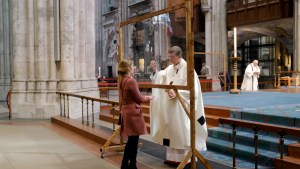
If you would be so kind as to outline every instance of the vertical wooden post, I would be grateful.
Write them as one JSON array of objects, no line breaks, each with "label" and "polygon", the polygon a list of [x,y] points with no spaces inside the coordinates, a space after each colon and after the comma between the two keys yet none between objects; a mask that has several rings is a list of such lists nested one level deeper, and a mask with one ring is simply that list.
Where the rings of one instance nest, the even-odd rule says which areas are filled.
[{"label": "vertical wooden post", "polygon": [[[119,28],[119,41],[118,56],[118,62],[119,64],[122,60],[123,43],[122,30],[122,28],[120,24],[122,19],[120,16],[119,21],[120,19]],[[123,99],[119,96],[121,96],[120,84],[121,82],[119,77],[118,79],[118,85],[119,99],[119,103],[121,103],[121,99]],[[122,147],[123,143],[123,139],[121,135],[121,131],[119,134],[120,134],[120,144]],[[120,113],[121,111],[121,105],[119,105]],[[121,7],[120,10],[122,10]],[[120,117],[121,119],[121,114]]]},{"label": "vertical wooden post", "polygon": [[84,124],[84,115],[83,110],[84,112],[83,105],[83,98],[81,98],[82,108],[82,124]]},{"label": "vertical wooden post", "polygon": [[59,94],[60,100],[60,116],[62,116],[62,94]]},{"label": "vertical wooden post", "polygon": [[65,103],[66,101],[65,94],[63,95],[64,105],[64,111],[63,116],[66,117],[66,107]]},{"label": "vertical wooden post", "polygon": [[94,100],[92,100],[92,127],[95,127],[94,118]]},{"label": "vertical wooden post", "polygon": [[187,68],[187,75],[191,78],[187,78],[187,84],[190,91],[190,122],[191,150],[192,151],[191,158],[191,168],[196,168],[195,153],[196,149],[195,148],[195,100],[194,75],[194,43],[194,39],[192,27],[193,3],[192,5],[193,2],[189,0],[186,0],[186,48]]},{"label": "vertical wooden post", "polygon": [[69,95],[67,95],[67,110],[68,110],[67,114],[67,118],[71,118],[69,116]]},{"label": "vertical wooden post", "polygon": [[86,125],[89,125],[89,110],[88,106],[89,102],[88,104],[89,100],[87,99],[86,98],[86,103],[87,111],[86,109],[87,115],[87,120]]}]

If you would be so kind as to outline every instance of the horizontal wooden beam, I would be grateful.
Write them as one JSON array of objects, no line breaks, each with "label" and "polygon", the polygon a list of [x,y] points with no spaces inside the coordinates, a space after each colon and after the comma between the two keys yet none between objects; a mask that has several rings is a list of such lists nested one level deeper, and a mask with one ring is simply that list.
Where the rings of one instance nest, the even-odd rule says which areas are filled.
[{"label": "horizontal wooden beam", "polygon": [[121,27],[134,23],[147,19],[152,17],[157,16],[161,14],[168,13],[172,11],[174,11],[185,7],[185,3],[180,3],[182,4],[177,4],[173,6],[160,10],[152,12],[142,15],[136,17],[120,23],[120,27]]},{"label": "horizontal wooden beam", "polygon": [[203,52],[194,52],[194,54],[210,54],[219,55],[223,55],[223,53],[217,53]]},{"label": "horizontal wooden beam", "polygon": [[172,89],[185,90],[189,90],[188,86],[172,85],[168,85],[152,84],[139,84],[139,88],[153,88],[168,89]]}]

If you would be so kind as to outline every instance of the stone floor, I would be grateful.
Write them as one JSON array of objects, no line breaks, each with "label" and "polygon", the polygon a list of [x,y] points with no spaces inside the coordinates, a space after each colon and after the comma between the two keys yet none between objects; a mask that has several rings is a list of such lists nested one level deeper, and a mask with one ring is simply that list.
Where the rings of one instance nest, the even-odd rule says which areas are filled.
[{"label": "stone floor", "polygon": [[[0,102],[0,168],[3,169],[78,169],[109,169],[120,168],[122,157],[122,153],[107,153],[103,160],[100,156],[99,149],[101,145],[84,138],[70,131],[52,123],[48,120],[16,119],[8,120],[8,110],[5,102]],[[175,168],[164,164],[163,161],[140,151],[139,151],[137,159],[138,163],[137,165],[139,169],[149,169],[153,168],[158,169],[167,168]],[[101,125],[105,125],[102,121]],[[96,123],[100,123],[98,120]]]},{"label": "stone floor", "polygon": [[[108,169],[118,168],[118,167],[107,161],[100,158],[95,154],[91,153],[79,145],[73,143],[42,125],[29,125],[24,122],[15,122],[9,124],[1,123],[0,126],[0,163],[1,169],[42,169],[46,168],[57,169],[82,169],[86,168],[93,169],[99,168]],[[48,121],[43,123],[49,123]]]}]

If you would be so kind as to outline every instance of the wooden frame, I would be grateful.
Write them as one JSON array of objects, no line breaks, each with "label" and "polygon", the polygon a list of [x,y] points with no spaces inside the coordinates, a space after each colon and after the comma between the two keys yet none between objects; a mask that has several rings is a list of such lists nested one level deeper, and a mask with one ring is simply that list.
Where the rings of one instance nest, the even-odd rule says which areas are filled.
[{"label": "wooden frame", "polygon": [[[178,9],[185,8],[186,10],[186,51],[187,65],[188,63],[187,70],[188,77],[187,82],[187,86],[167,85],[140,85],[144,87],[167,89],[173,89],[177,92],[178,89],[183,90],[190,90],[190,108],[189,113],[187,107],[184,109],[191,120],[190,124],[191,148],[187,154],[184,159],[177,168],[182,169],[187,163],[190,158],[191,160],[191,168],[196,168],[196,163],[195,156],[199,159],[205,167],[210,169],[212,168],[208,162],[204,158],[195,148],[195,101],[194,70],[194,34],[192,31],[193,0],[185,0],[185,2],[164,9],[139,16],[119,23],[119,40],[118,57],[118,61],[122,61],[122,56],[123,46],[122,44],[123,40],[123,36],[122,27],[127,25],[141,21],[161,14],[170,12]],[[108,149],[110,143],[106,143],[104,147],[102,147],[103,150]],[[115,137],[116,133],[119,133],[120,129],[117,129],[112,136]],[[121,142],[120,147],[124,147],[122,144],[122,138],[121,137]],[[182,102],[180,97],[178,94],[180,103]],[[120,83],[120,79],[118,79],[118,84]],[[118,85],[118,88],[120,92],[120,86]]]}]

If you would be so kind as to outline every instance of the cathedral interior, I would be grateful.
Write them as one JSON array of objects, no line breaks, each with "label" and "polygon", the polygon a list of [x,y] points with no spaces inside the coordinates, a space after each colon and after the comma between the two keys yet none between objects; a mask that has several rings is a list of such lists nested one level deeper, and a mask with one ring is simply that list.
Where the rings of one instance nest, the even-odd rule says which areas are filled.
[{"label": "cathedral interior", "polygon": [[[140,136],[138,145],[137,168],[151,169],[178,168],[205,168],[224,169],[235,168],[296,169],[300,168],[300,79],[300,0],[295,0],[0,0],[0,163],[1,169],[36,169],[49,168],[53,169],[94,168],[109,169],[121,167],[124,148],[128,139],[121,136],[121,97],[119,64],[123,59],[132,61],[133,65],[132,77],[136,80],[141,94],[145,96],[154,96],[156,92],[166,93],[173,89],[177,96],[165,102],[163,97],[159,97],[157,102],[144,103],[137,107],[141,109],[148,134]],[[190,150],[179,163],[166,164],[169,144],[156,142],[153,135],[156,123],[153,111],[158,111],[158,103],[166,106],[172,101],[178,103],[188,120],[186,124],[191,132],[183,133],[189,140],[191,144],[185,147]],[[177,76],[178,68],[174,79],[167,83],[152,79],[155,74],[160,75],[168,71],[170,66],[175,66],[170,55],[170,51],[175,45],[182,50],[181,59],[186,61],[185,74]],[[254,76],[252,67],[252,91],[243,90],[243,83],[249,66],[257,60],[258,76]],[[205,150],[197,150],[197,133],[199,122],[205,130],[206,134]],[[204,115],[197,117],[197,111],[202,107]],[[176,77],[183,83],[176,84]],[[181,94],[184,90],[188,95]],[[153,61],[156,67],[152,68]],[[258,90],[253,89],[254,84]],[[161,127],[158,131],[165,129]]]}]

